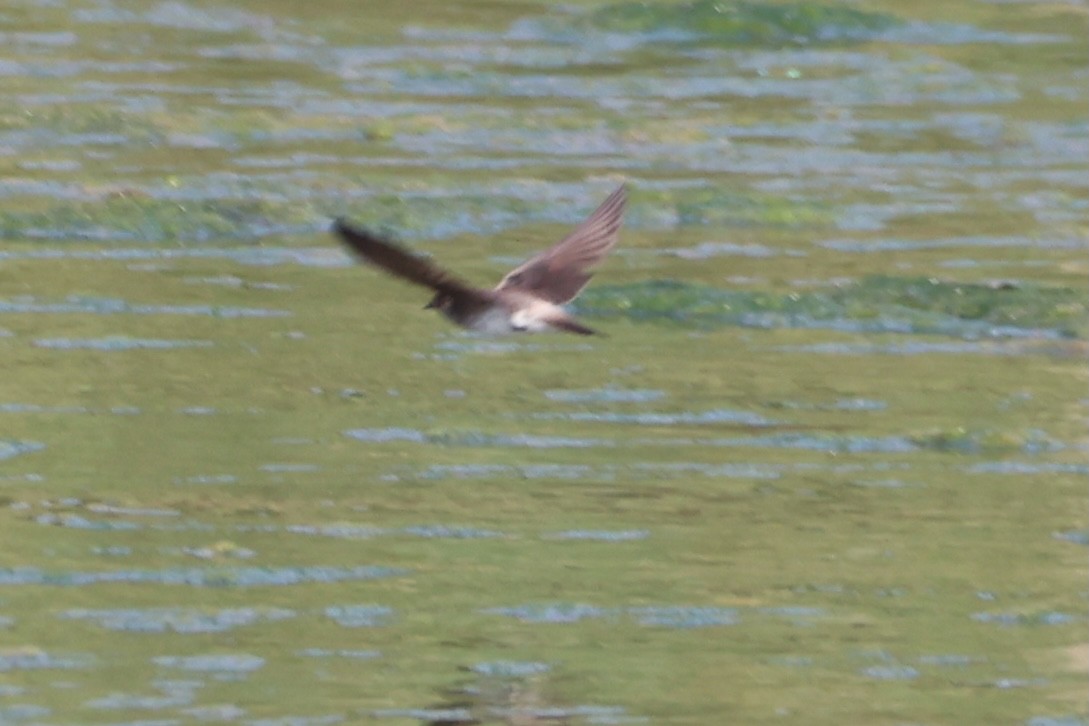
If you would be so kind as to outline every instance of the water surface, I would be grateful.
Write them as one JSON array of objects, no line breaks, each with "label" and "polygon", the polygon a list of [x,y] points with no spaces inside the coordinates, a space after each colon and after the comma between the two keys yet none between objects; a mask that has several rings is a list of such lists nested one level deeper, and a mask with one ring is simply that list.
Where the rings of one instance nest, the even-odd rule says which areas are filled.
[{"label": "water surface", "polygon": [[[776,4],[726,3],[323,3],[175,0],[16,0],[0,13],[0,349],[0,723],[807,723],[1085,724],[1086,370],[1089,191],[1085,4],[1076,2]],[[326,231],[338,214],[391,234],[482,285],[562,234],[624,180],[632,193],[621,244],[576,307],[606,338],[489,339],[464,335],[421,310],[426,295],[352,263]]]}]

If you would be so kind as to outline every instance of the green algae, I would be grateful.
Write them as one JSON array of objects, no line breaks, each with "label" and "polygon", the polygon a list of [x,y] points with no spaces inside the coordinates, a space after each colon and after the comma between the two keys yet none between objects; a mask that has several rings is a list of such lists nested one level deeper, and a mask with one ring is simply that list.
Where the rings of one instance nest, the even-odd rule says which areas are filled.
[{"label": "green algae", "polygon": [[610,5],[593,11],[585,22],[594,27],[612,32],[645,33],[674,30],[683,31],[706,41],[727,45],[776,47],[780,46],[837,43],[869,39],[877,32],[896,26],[899,22],[895,16],[838,5],[811,2],[789,3],[760,3],[731,0],[696,0],[682,3],[647,2],[627,2]]},{"label": "green algae", "polygon": [[49,134],[68,134],[112,136],[122,139],[127,143],[146,145],[161,143],[165,137],[164,129],[144,114],[121,111],[111,106],[96,104],[72,104],[61,106],[52,105],[39,108],[8,108],[0,113],[0,132],[23,131],[42,136]]},{"label": "green algae", "polygon": [[820,327],[836,329],[947,334],[971,338],[1008,331],[1042,332],[1051,331],[1065,337],[1085,338],[1089,330],[1086,323],[1087,307],[1083,290],[1035,285],[992,285],[948,282],[930,278],[902,278],[870,275],[854,283],[841,284],[831,291],[803,291],[780,293],[768,291],[726,290],[705,285],[662,280],[621,285],[599,285],[586,292],[577,303],[580,312],[590,315],[618,316],[697,327],[736,325],[755,327]]},{"label": "green algae", "polygon": [[63,202],[38,212],[11,210],[0,213],[0,237],[11,239],[34,238],[84,239],[151,242],[204,241],[215,239],[251,239],[274,232],[299,232],[322,225],[329,218],[307,204],[285,205],[262,198],[244,199],[201,199],[183,202],[153,198],[142,194],[118,193],[96,202]]},{"label": "green algae", "polygon": [[635,190],[632,196],[633,209],[630,216],[634,224],[666,221],[680,227],[734,227],[757,226],[788,228],[795,227],[819,228],[831,225],[835,218],[834,210],[823,205],[784,197],[780,195],[742,193],[715,187],[697,187],[674,190]]},{"label": "green algae", "polygon": [[999,281],[991,284],[952,282],[934,278],[906,278],[886,276],[874,276],[863,279],[853,290],[849,287],[836,293],[835,297],[844,304],[855,303],[878,310],[893,309],[906,309],[923,313],[938,313],[962,320],[986,322],[995,325],[1026,329],[1054,329],[1066,336],[1085,338],[1089,332],[1086,318],[1089,313],[1089,303],[1081,289]]},{"label": "green algae", "polygon": [[913,434],[909,439],[917,446],[937,451],[971,454],[1006,455],[1017,453],[1035,453],[1064,449],[1065,445],[1041,435],[1039,430],[1014,431],[991,429],[970,430],[963,427],[956,427],[950,430],[932,430]]},{"label": "green algae", "polygon": [[[501,197],[475,190],[455,196],[420,193],[361,193],[350,176],[333,185],[316,175],[309,178],[277,180],[226,177],[210,181],[220,193],[219,198],[199,198],[201,180],[188,177],[172,177],[150,195],[126,184],[113,190],[93,191],[101,199],[56,201],[42,211],[15,207],[0,211],[0,238],[38,238],[157,242],[257,239],[270,234],[293,234],[323,230],[334,216],[348,215],[390,235],[412,237],[454,236],[470,229],[494,231],[554,216],[555,210],[544,200],[522,197]],[[721,226],[760,226],[776,228],[829,225],[834,217],[830,209],[769,195],[730,193],[722,190],[697,188],[667,192],[633,192],[632,224],[675,224],[682,227]],[[437,185],[447,180],[436,174],[429,183]]]}]

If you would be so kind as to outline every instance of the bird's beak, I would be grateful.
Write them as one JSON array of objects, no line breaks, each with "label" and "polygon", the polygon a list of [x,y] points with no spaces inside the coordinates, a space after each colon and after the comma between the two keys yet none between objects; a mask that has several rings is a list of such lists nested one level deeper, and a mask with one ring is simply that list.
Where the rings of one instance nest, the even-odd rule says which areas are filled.
[{"label": "bird's beak", "polygon": [[430,301],[425,305],[423,309],[428,310],[437,308],[436,302],[435,304],[434,300]]}]

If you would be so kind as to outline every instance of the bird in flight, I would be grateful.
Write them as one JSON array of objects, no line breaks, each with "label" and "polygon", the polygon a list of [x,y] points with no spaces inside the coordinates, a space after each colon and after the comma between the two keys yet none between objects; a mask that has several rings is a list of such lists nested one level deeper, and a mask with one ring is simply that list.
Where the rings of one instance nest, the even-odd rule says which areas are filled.
[{"label": "bird in flight", "polygon": [[593,276],[586,270],[601,261],[617,242],[627,198],[625,186],[621,186],[612,193],[587,219],[557,244],[535,256],[510,272],[492,290],[471,286],[426,259],[413,255],[397,245],[365,230],[354,227],[342,218],[335,220],[333,231],[363,260],[407,281],[434,290],[434,295],[425,309],[436,309],[457,325],[477,332],[499,334],[556,330],[585,335],[597,333],[573,318],[561,307],[575,298]]}]

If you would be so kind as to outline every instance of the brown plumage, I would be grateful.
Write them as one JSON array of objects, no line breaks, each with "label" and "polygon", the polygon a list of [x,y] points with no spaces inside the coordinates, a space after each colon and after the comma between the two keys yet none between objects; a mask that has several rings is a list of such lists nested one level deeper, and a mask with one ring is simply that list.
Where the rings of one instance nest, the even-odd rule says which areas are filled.
[{"label": "brown plumage", "polygon": [[408,281],[435,290],[435,295],[426,307],[437,309],[456,324],[479,332],[500,333],[523,331],[560,330],[581,334],[592,334],[596,332],[577,322],[560,307],[575,298],[593,276],[586,270],[601,261],[617,242],[626,203],[626,189],[622,185],[606,199],[594,213],[561,241],[508,273],[493,291],[471,286],[427,260],[407,252],[398,246],[367,231],[352,227],[343,219],[336,220],[333,230],[354,252],[366,261]]},{"label": "brown plumage", "polygon": [[581,224],[557,244],[527,261],[507,274],[499,284],[497,290],[512,288],[525,290],[556,304],[564,304],[574,299],[593,276],[585,270],[601,261],[617,242],[626,203],[626,188],[622,186],[616,190]]}]

